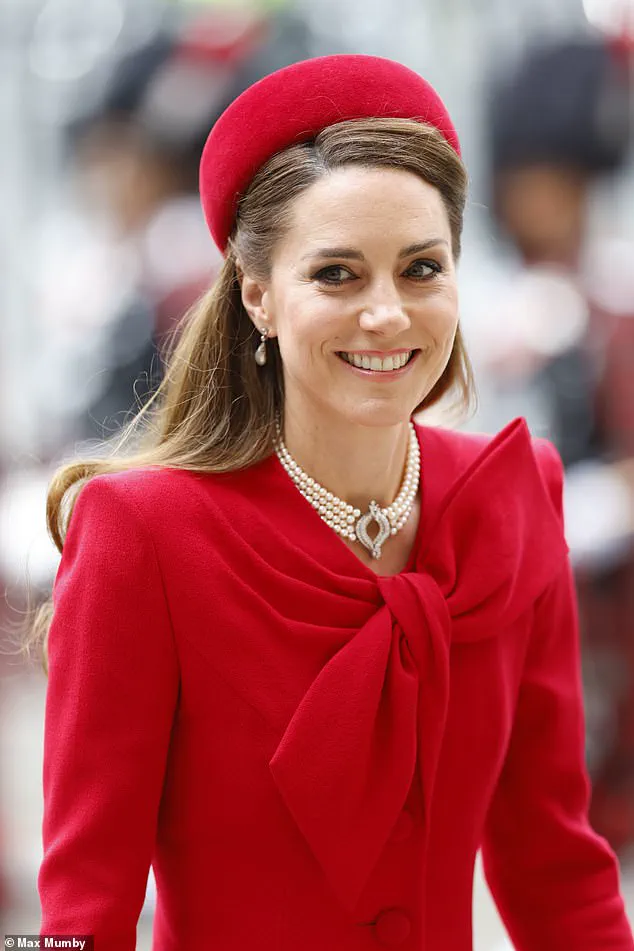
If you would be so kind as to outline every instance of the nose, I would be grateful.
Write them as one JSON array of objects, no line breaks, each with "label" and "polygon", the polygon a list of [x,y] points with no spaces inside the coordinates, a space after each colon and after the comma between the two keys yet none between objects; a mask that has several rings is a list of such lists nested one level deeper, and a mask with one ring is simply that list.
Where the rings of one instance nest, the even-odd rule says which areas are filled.
[{"label": "nose", "polygon": [[385,336],[394,336],[410,327],[411,323],[397,289],[393,282],[385,281],[375,285],[369,291],[367,299],[364,303],[359,318],[359,325],[362,330]]}]

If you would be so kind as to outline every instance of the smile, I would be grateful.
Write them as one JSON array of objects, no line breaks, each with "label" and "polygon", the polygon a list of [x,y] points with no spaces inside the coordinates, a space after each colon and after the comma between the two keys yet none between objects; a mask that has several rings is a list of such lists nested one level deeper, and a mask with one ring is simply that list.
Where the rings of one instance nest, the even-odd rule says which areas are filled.
[{"label": "smile", "polygon": [[406,372],[408,367],[414,362],[420,351],[416,349],[411,351],[405,351],[399,354],[382,358],[376,355],[347,352],[338,352],[337,356],[354,370],[365,375],[379,376],[389,378],[399,376]]}]

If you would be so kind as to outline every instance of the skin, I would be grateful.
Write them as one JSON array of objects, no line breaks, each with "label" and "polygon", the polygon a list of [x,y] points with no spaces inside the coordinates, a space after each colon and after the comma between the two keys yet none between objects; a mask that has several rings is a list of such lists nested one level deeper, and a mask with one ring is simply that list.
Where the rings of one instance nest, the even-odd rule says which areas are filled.
[{"label": "skin", "polygon": [[[365,511],[372,499],[388,506],[398,493],[402,480],[408,443],[408,422],[413,411],[441,376],[449,360],[458,323],[458,295],[449,221],[439,191],[413,174],[402,170],[347,167],[323,177],[297,198],[292,209],[291,226],[275,248],[270,279],[262,283],[243,273],[241,298],[256,328],[268,327],[271,336],[278,336],[285,382],[284,439],[292,455],[307,472],[341,498]],[[338,351],[375,352],[421,350],[405,374],[389,380],[356,372],[337,355]],[[319,249],[348,249],[350,254],[319,255]],[[407,247],[430,243],[424,250],[401,253]],[[394,549],[401,532],[386,545]]]}]

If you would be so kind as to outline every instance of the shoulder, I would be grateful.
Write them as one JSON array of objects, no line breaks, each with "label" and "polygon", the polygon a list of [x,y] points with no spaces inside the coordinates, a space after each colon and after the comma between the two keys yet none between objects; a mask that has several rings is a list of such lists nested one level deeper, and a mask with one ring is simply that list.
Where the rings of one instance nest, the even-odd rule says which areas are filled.
[{"label": "shoulder", "polygon": [[109,534],[128,528],[134,523],[144,523],[148,527],[179,521],[185,516],[193,514],[197,497],[204,491],[209,492],[208,486],[214,475],[166,467],[139,467],[112,473],[104,473],[91,477],[80,489],[74,506],[71,522],[73,526],[88,522],[108,530]]},{"label": "shoulder", "polygon": [[60,588],[60,577],[67,577],[78,571],[88,570],[91,577],[98,577],[110,584],[128,585],[135,572],[147,579],[160,563],[166,570],[175,552],[180,551],[189,526],[196,523],[195,490],[195,473],[155,467],[131,469],[114,473],[102,473],[87,480],[81,487],[75,500],[65,536],[56,588]]},{"label": "shoulder", "polygon": [[71,528],[84,527],[88,522],[93,527],[112,535],[125,529],[149,533],[154,539],[168,542],[189,532],[201,519],[210,520],[219,528],[221,523],[240,518],[250,496],[256,493],[266,466],[261,464],[256,473],[254,469],[219,473],[162,466],[137,467],[113,473],[95,475],[83,485],[76,500],[71,521]]},{"label": "shoulder", "polygon": [[563,504],[564,470],[563,463],[558,450],[551,441],[540,437],[532,437],[531,441],[533,450],[542,479],[549,493],[551,499],[559,517],[563,520]]},{"label": "shoulder", "polygon": [[[523,486],[531,483],[525,479],[530,470],[536,471],[559,517],[562,518],[562,503],[564,472],[561,457],[554,444],[547,438],[532,436],[524,417],[517,417],[496,433],[468,431],[416,424],[422,451],[422,464],[428,463],[446,487],[468,476],[475,469],[481,470],[485,464],[489,473],[506,474],[519,493]],[[485,492],[488,485],[485,480],[481,486]]]}]

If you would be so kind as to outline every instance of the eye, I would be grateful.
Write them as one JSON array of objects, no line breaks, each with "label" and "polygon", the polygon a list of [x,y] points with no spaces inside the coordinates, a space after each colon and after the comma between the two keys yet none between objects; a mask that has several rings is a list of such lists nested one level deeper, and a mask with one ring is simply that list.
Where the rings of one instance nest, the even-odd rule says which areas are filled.
[{"label": "eye", "polygon": [[[425,259],[418,259],[409,266],[406,272],[408,274],[416,279],[426,280],[435,276],[443,271],[443,267],[436,261]],[[423,269],[427,269],[427,273],[423,273]],[[418,273],[412,273],[413,270]]]},{"label": "eye", "polygon": [[[320,270],[313,275],[313,279],[323,284],[333,286],[340,285],[354,279],[354,275],[346,268],[340,265],[330,265]],[[411,263],[404,274],[418,280],[428,280],[445,270],[438,262],[426,259],[419,259]]]},{"label": "eye", "polygon": [[313,279],[317,280],[323,284],[334,285],[340,285],[346,281],[345,274],[349,277],[354,277],[347,269],[342,266],[336,265],[331,265],[320,270],[313,275]]}]

